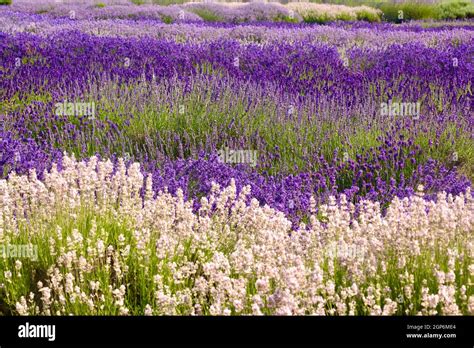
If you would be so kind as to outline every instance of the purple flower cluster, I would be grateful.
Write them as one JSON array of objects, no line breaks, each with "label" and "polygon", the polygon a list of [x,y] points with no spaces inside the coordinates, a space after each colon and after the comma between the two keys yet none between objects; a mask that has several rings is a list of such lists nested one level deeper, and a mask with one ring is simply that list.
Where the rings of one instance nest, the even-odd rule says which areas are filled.
[{"label": "purple flower cluster", "polygon": [[60,151],[51,147],[46,144],[42,144],[38,145],[35,140],[31,138],[21,139],[16,138],[11,132],[0,130],[0,177],[6,177],[9,173],[14,172],[18,174],[28,174],[30,170],[35,169],[39,178],[41,178],[45,170],[49,170],[53,162],[60,163],[62,155]]},{"label": "purple flower cluster", "polygon": [[150,20],[169,23],[174,22],[195,22],[202,21],[201,17],[177,5],[167,6],[150,5],[134,6],[130,3],[124,4],[112,4],[102,7],[95,4],[77,4],[43,2],[27,3],[15,3],[7,9],[19,13],[27,13],[46,16],[46,18],[63,19],[70,21],[85,20],[91,21],[95,20],[110,19]]},{"label": "purple flower cluster", "polygon": [[97,4],[58,3],[44,2],[34,2],[36,3],[16,2],[8,8],[16,12],[46,15],[53,18],[69,18],[73,20],[127,19],[140,20],[156,20],[164,22],[189,22],[207,20],[231,23],[273,21],[301,22],[302,18],[299,14],[292,12],[278,3],[244,3],[232,6],[216,3],[192,3],[181,5],[162,6],[156,5],[147,5],[135,6],[131,3],[117,4],[108,4],[104,6],[97,6]]},{"label": "purple flower cluster", "polygon": [[[90,35],[78,26],[36,35],[23,30],[0,30],[0,109],[3,128],[0,133],[0,175],[5,176],[12,172],[23,174],[34,168],[40,174],[54,162],[60,162],[62,150],[76,148],[84,158],[94,153],[114,159],[132,152],[129,161],[140,161],[144,171],[153,175],[155,191],[182,189],[186,197],[194,199],[196,209],[200,198],[210,193],[213,181],[226,187],[234,177],[238,190],[250,184],[254,199],[286,213],[295,224],[307,219],[311,195],[320,203],[326,201],[329,195],[345,194],[351,202],[357,203],[366,198],[387,204],[395,197],[410,196],[421,183],[430,199],[440,191],[456,194],[464,191],[471,182],[456,171],[457,160],[447,161],[439,153],[452,151],[459,132],[453,135],[452,128],[463,129],[462,137],[474,138],[474,101],[471,90],[474,77],[474,40],[467,29],[463,29],[463,41],[443,31],[445,38],[440,45],[430,45],[433,35],[426,40],[407,39],[404,43],[375,46],[353,44],[363,30],[391,34],[400,30],[382,25],[327,27],[318,31],[319,41],[310,39],[313,29],[303,25],[273,24],[250,26],[216,24],[205,27],[197,23],[172,26],[174,32],[160,39],[137,35],[131,37]],[[139,99],[133,99],[137,108],[179,109],[182,98],[193,94],[208,101],[193,111],[211,118],[216,116],[207,110],[209,104],[222,106],[222,114],[203,136],[194,120],[182,119],[183,125],[170,129],[151,129],[147,125],[128,133],[131,124],[138,128],[135,114],[129,114],[115,95],[108,103],[118,110],[102,110],[100,101],[109,98],[111,89],[144,91]],[[86,95],[98,103],[97,119],[55,114],[55,103],[83,99]],[[216,152],[224,146],[255,150],[260,154],[256,168],[219,162]],[[380,105],[391,101],[406,101],[422,104],[421,112],[416,118],[402,117],[398,121],[381,114]],[[179,41],[178,37],[197,28],[204,30],[228,30],[228,38],[215,38],[209,33],[204,40]],[[259,103],[265,106],[265,127],[274,127],[273,133],[245,127]],[[322,39],[333,29],[353,33],[332,44]],[[21,20],[37,19],[38,25],[67,23],[67,19],[46,19],[38,15],[29,15]],[[283,138],[286,128],[294,128],[294,138],[288,137],[285,149],[274,146],[275,138]],[[298,30],[307,32],[292,40],[268,38],[286,32],[288,36]],[[261,20],[258,4],[249,6],[253,12],[242,21]],[[416,36],[421,29],[407,25],[400,37]],[[373,141],[358,141],[355,129],[368,137],[378,134]],[[272,171],[284,153],[287,161],[278,173]],[[446,133],[453,137],[451,146],[441,150],[450,141],[438,142]],[[434,142],[421,146],[419,141],[434,136]],[[133,28],[132,21],[119,21],[117,25]],[[157,88],[161,99],[151,104]],[[92,12],[107,14],[106,7]],[[293,149],[294,145],[304,149],[299,152]],[[191,9],[206,5],[189,5]],[[228,120],[225,114],[234,113]]]},{"label": "purple flower cluster", "polygon": [[[436,49],[417,44],[393,45],[382,51],[359,48],[346,50],[347,66],[337,49],[328,45],[300,41],[293,43],[273,43],[262,46],[255,44],[244,45],[232,40],[220,40],[197,44],[182,44],[161,40],[148,39],[95,37],[77,32],[65,32],[46,38],[25,34],[8,35],[0,33],[0,62],[2,66],[0,86],[8,98],[19,90],[29,93],[42,88],[52,92],[73,86],[87,86],[90,80],[106,75],[124,82],[144,77],[150,80],[153,75],[159,80],[176,76],[185,79],[202,72],[202,66],[211,66],[210,74],[222,74],[241,81],[253,81],[265,85],[278,85],[288,94],[317,98],[323,96],[342,101],[350,105],[360,101],[375,100],[386,101],[393,98],[398,98],[423,102],[426,108],[436,108],[435,103],[429,96],[443,89],[443,103],[464,109],[472,105],[465,87],[472,81],[474,74],[474,64],[467,58],[474,56],[474,39],[468,44],[452,45],[442,49]],[[373,88],[381,80],[387,83]],[[18,66],[18,58],[22,60]]]},{"label": "purple flower cluster", "polygon": [[337,197],[341,194],[345,194],[348,200],[356,204],[362,199],[378,201],[385,207],[395,197],[403,198],[414,194],[418,185],[423,185],[426,197],[433,200],[438,192],[443,191],[452,194],[459,194],[472,184],[467,178],[457,173],[455,166],[447,167],[437,161],[431,159],[424,163],[419,163],[418,159],[421,153],[419,146],[415,146],[412,140],[405,140],[402,135],[397,141],[387,133],[382,144],[378,149],[371,149],[363,154],[358,154],[355,159],[346,159],[342,156],[334,156],[334,160],[329,162],[322,156],[315,159],[320,169],[312,172],[302,172],[292,175],[263,175],[245,165],[232,166],[220,162],[216,154],[208,155],[201,153],[197,159],[183,159],[158,163],[154,161],[144,162],[144,172],[152,172],[155,192],[166,189],[173,193],[178,189],[182,189],[186,198],[194,199],[195,208],[199,208],[199,198],[210,194],[213,181],[224,187],[229,186],[231,178],[235,179],[238,191],[248,184],[252,190],[251,198],[256,198],[262,205],[266,204],[285,213],[296,225],[309,215],[311,195],[319,203],[325,203],[330,195]]},{"label": "purple flower cluster", "polygon": [[[437,192],[443,191],[453,194],[463,193],[470,183],[467,178],[458,174],[455,167],[449,168],[432,159],[422,164],[416,162],[421,150],[411,140],[405,141],[402,137],[396,141],[387,133],[382,146],[359,155],[354,159],[335,156],[333,161],[329,162],[322,156],[317,159],[320,169],[312,172],[301,172],[291,175],[265,175],[243,164],[235,166],[220,162],[216,153],[208,154],[201,152],[197,158],[179,159],[175,160],[165,159],[160,161],[141,159],[144,174],[151,173],[155,192],[167,190],[174,194],[179,188],[183,191],[185,198],[194,200],[194,208],[198,210],[201,197],[207,197],[211,192],[213,182],[225,187],[230,184],[231,179],[235,180],[238,192],[245,186],[249,185],[253,189],[249,198],[255,198],[263,205],[268,205],[285,213],[295,226],[308,218],[310,210],[310,200],[313,195],[317,203],[325,203],[330,195],[337,197],[341,194],[345,194],[348,200],[356,204],[362,199],[378,200],[384,207],[395,197],[406,197],[412,195],[419,184],[424,185],[427,198],[434,199]],[[44,144],[38,146],[32,138],[20,140],[14,138],[10,132],[0,132],[1,146],[0,169],[4,176],[13,171],[24,175],[34,168],[41,178],[44,170],[49,170],[53,162],[61,164],[61,151],[50,148]],[[111,159],[117,164],[117,157],[113,155]],[[129,164],[134,160],[128,159]]]}]

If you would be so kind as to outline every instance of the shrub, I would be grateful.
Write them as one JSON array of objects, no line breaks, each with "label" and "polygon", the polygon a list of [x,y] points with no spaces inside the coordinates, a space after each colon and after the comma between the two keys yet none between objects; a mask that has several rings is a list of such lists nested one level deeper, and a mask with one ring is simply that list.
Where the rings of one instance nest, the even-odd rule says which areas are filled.
[{"label": "shrub", "polygon": [[288,3],[287,7],[293,10],[303,17],[305,22],[314,23],[323,23],[336,20],[349,21],[358,20],[356,19],[366,20],[370,22],[376,21],[380,21],[380,17],[381,11],[367,6],[360,6],[352,7],[341,5],[320,4],[308,3]]},{"label": "shrub", "polygon": [[336,20],[347,21],[355,20],[356,18],[353,13],[343,12],[341,13],[336,15]]},{"label": "shrub", "polygon": [[[407,2],[405,3],[382,3],[378,4],[378,8],[382,10],[385,20],[392,22],[397,22],[397,23],[408,20],[412,20],[431,19],[436,17],[436,12],[437,7],[433,5],[429,4],[418,3],[412,2]],[[403,16],[400,19],[400,13]]]},{"label": "shrub", "polygon": [[287,16],[282,15],[278,15],[274,17],[273,20],[277,22],[283,22],[296,23],[300,22],[299,18],[298,18],[294,16],[293,17],[289,15]]},{"label": "shrub", "polygon": [[207,9],[203,8],[194,8],[189,10],[200,17],[205,21],[214,22],[223,21],[223,19],[221,18],[215,13]]},{"label": "shrub", "polygon": [[474,5],[468,0],[455,0],[440,4],[438,8],[437,19],[459,19],[470,18],[474,17]]},{"label": "shrub", "polygon": [[365,6],[361,6],[359,10],[356,12],[358,21],[359,20],[361,20],[369,22],[380,22],[381,20],[381,12],[376,12],[371,8],[369,8]]},{"label": "shrub", "polygon": [[152,3],[158,5],[165,6],[170,5],[183,4],[189,1],[187,0],[152,0]]},{"label": "shrub", "polygon": [[95,7],[99,8],[103,8],[107,5],[105,3],[101,2],[100,2],[96,4]]},{"label": "shrub", "polygon": [[12,0],[0,0],[0,5],[10,5],[12,4]]},{"label": "shrub", "polygon": [[164,23],[169,24],[173,23],[173,19],[172,17],[167,15],[163,15],[161,18],[163,22]]}]

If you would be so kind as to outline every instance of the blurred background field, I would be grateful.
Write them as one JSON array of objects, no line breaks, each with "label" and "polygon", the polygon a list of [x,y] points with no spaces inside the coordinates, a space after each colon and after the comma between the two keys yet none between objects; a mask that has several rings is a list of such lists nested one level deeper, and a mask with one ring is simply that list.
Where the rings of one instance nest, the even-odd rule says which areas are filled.
[{"label": "blurred background field", "polygon": [[217,1],[207,0],[192,2],[181,0],[52,0],[48,1],[10,0],[0,0],[0,4],[10,5],[14,11],[17,6],[20,11],[25,11],[29,7],[37,13],[48,13],[54,7],[65,5],[92,6],[103,11],[108,7],[128,5],[142,5],[144,11],[151,5],[169,6],[188,10],[206,21],[215,22],[224,22],[231,18],[244,18],[238,22],[245,22],[246,11],[262,13],[259,20],[266,21],[306,22],[311,23],[324,23],[334,21],[353,21],[360,20],[372,22],[384,21],[398,23],[414,20],[423,20],[427,21],[440,20],[470,20],[474,18],[474,3],[470,0],[312,0],[303,2],[295,1]]},{"label": "blurred background field", "polygon": [[[401,21],[400,15],[399,11],[403,11],[403,20],[410,20],[435,19],[461,19],[474,17],[474,3],[469,0],[323,0],[293,1],[281,0],[279,1],[274,1],[282,4],[295,3],[306,3],[338,5],[351,6],[349,7],[367,6],[381,10],[383,14],[383,18],[388,21],[395,22]],[[130,0],[137,4],[141,4],[152,3],[162,5],[184,3],[189,2],[184,0]],[[244,3],[253,2],[251,1],[238,1]],[[218,1],[222,3],[227,1]]]}]

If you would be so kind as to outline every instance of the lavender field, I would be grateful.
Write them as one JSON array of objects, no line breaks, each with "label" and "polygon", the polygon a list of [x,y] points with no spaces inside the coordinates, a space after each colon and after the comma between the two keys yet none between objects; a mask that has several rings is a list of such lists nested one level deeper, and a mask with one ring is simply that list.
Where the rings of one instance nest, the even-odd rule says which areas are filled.
[{"label": "lavender field", "polygon": [[473,20],[388,23],[378,9],[367,7],[338,7],[333,5],[258,3],[243,4],[192,3],[166,6],[133,4],[127,1],[18,1],[0,8],[0,315],[474,315],[474,195],[471,189],[474,175],[474,24]]}]

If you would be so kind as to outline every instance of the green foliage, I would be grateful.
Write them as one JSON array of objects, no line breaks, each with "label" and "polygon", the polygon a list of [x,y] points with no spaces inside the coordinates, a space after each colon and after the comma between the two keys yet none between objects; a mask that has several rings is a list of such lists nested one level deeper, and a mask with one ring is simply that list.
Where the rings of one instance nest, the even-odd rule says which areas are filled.
[{"label": "green foliage", "polygon": [[12,4],[12,0],[0,0],[0,5],[10,5]]},{"label": "green foliage", "polygon": [[160,18],[162,19],[163,23],[170,24],[173,22],[173,18],[170,16],[164,15]]},{"label": "green foliage", "polygon": [[[309,2],[318,3],[324,3],[337,4],[349,6],[358,6],[365,5],[380,9],[383,13],[384,20],[391,22],[399,23],[404,21],[415,20],[437,19],[442,20],[454,20],[459,19],[474,18],[474,4],[469,0],[442,0],[435,2],[431,2],[416,0],[408,0],[401,2],[395,2],[391,0],[312,0]],[[380,21],[372,13],[360,11],[357,16],[357,20]],[[312,22],[325,23],[324,18],[318,18]]]},{"label": "green foliage", "polygon": [[182,4],[190,1],[186,0],[152,0],[153,4],[165,6],[169,5]]},{"label": "green foliage", "polygon": [[280,22],[297,23],[299,22],[298,19],[295,18],[290,16],[278,16],[272,19],[275,20],[273,21]]},{"label": "green foliage", "polygon": [[426,4],[411,2],[404,3],[381,3],[376,6],[383,12],[384,19],[388,21],[393,22],[399,23],[403,21],[414,20],[432,19],[436,17],[436,12],[437,6],[430,4]]},{"label": "green foliage", "polygon": [[457,19],[474,18],[474,4],[467,0],[453,0],[448,2],[440,4],[438,8],[437,19]]},{"label": "green foliage", "polygon": [[348,12],[343,12],[339,13],[334,16],[329,15],[328,13],[312,11],[304,14],[304,21],[308,23],[314,23],[323,24],[332,21],[347,21],[362,20],[370,22],[380,22],[381,19],[378,15],[367,10],[361,10],[357,12],[355,19],[354,15]]},{"label": "green foliage", "polygon": [[322,24],[327,22],[331,20],[331,18],[325,13],[316,13],[314,12],[304,16],[304,21],[308,23],[315,23]]},{"label": "green foliage", "polygon": [[349,13],[341,12],[343,13],[337,14],[336,19],[337,20],[346,21],[350,21],[354,19],[352,15]]},{"label": "green foliage", "polygon": [[203,9],[193,8],[195,9],[190,9],[190,11],[196,14],[200,17],[205,21],[214,22],[223,21],[223,19],[213,12],[207,9]]},{"label": "green foliage", "polygon": [[272,17],[272,21],[279,22],[297,23],[299,22],[297,18],[291,16],[281,15],[283,14],[279,14],[273,18]]},{"label": "green foliage", "polygon": [[98,8],[102,8],[106,7],[106,4],[102,2],[100,2],[96,4],[95,7]]},{"label": "green foliage", "polygon": [[361,10],[357,12],[357,20],[361,20],[369,22],[380,22],[381,20],[380,16],[370,11],[366,10]]}]

